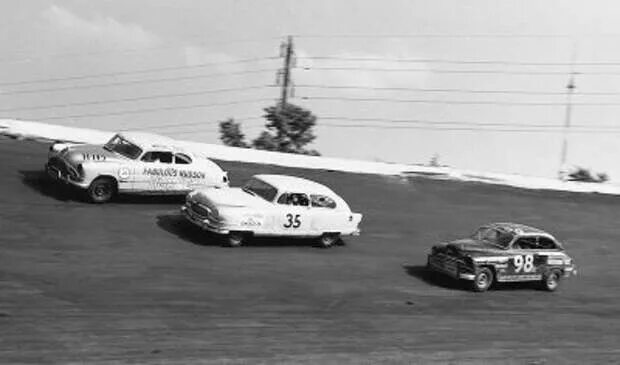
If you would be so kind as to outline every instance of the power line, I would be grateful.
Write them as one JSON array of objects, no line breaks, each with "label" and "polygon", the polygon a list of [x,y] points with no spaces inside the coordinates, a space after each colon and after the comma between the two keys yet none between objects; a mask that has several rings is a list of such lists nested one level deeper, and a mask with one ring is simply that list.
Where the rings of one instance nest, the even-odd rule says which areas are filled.
[{"label": "power line", "polygon": [[253,103],[273,101],[273,99],[262,98],[264,99],[251,99],[219,103],[186,105],[182,106],[171,106],[154,108],[144,109],[139,109],[120,111],[116,112],[83,114],[59,116],[39,118],[37,120],[47,120],[70,119],[75,119],[91,117],[114,116],[121,115],[145,113],[157,111],[203,108],[216,106],[235,105],[246,103]]},{"label": "power line", "polygon": [[[220,45],[229,45],[247,43],[257,43],[276,40],[282,37],[266,37],[268,38],[256,39],[224,40],[218,41],[201,41],[190,44],[185,44],[167,45],[139,48],[113,49],[85,52],[62,52],[50,54],[42,56],[30,56],[24,55],[22,59],[10,58],[0,58],[0,63],[11,63],[30,62],[34,60],[62,59],[63,58],[88,57],[109,54],[126,54],[140,52],[151,52],[161,50],[176,49],[189,46]],[[204,37],[204,35],[196,36],[197,37]]]},{"label": "power line", "polygon": [[414,39],[418,38],[441,39],[517,39],[530,39],[539,40],[548,39],[553,40],[559,38],[571,40],[577,38],[619,38],[620,34],[584,34],[577,36],[573,34],[532,33],[528,34],[509,33],[499,34],[482,33],[462,34],[420,33],[422,34],[293,34],[293,36],[302,39],[362,39],[366,40],[371,39]]},{"label": "power line", "polygon": [[[355,61],[358,62],[383,62],[406,63],[426,63],[454,64],[461,65],[459,64],[490,65],[523,66],[570,66],[570,63],[562,62],[547,62],[525,61],[488,60],[463,60],[435,59],[431,58],[425,59],[390,58],[382,57],[354,57],[332,56],[307,56],[300,59],[319,60]],[[620,60],[619,62],[599,63],[579,63],[576,65],[602,66],[613,65],[620,65]]]},{"label": "power line", "polygon": [[[514,129],[492,128],[460,127],[446,127],[424,126],[413,126],[409,125],[405,126],[383,125],[353,124],[339,124],[333,123],[331,124],[317,124],[318,127],[356,128],[385,129],[395,129],[406,130],[410,129],[415,130],[453,131],[463,131],[486,132],[526,133],[559,133],[559,130],[541,129]],[[573,130],[569,133],[590,133],[597,134],[620,133],[620,130],[607,131],[591,130]]]},{"label": "power line", "polygon": [[128,98],[113,99],[85,102],[71,103],[39,106],[19,107],[0,109],[0,112],[41,110],[48,109],[70,107],[78,106],[95,105],[123,102],[127,102],[165,98],[171,98],[219,93],[250,90],[268,87],[268,85],[260,85],[258,86],[252,86],[233,88],[216,89],[182,93],[153,95]]},{"label": "power line", "polygon": [[[491,94],[508,94],[531,95],[565,95],[565,92],[547,92],[539,91],[517,90],[482,90],[458,88],[422,88],[400,87],[380,87],[357,85],[346,85],[342,86],[334,85],[322,85],[302,84],[295,86],[301,88],[328,89],[341,89],[345,90],[349,89],[358,90],[368,90],[391,91],[405,91],[428,92],[453,93],[468,93]],[[580,93],[584,95],[596,95],[591,93]],[[604,95],[611,95],[620,94],[620,93],[609,93]]]},{"label": "power line", "polygon": [[260,73],[265,72],[272,72],[276,69],[261,69],[257,70],[250,70],[235,72],[223,72],[200,75],[193,75],[176,77],[162,78],[149,79],[126,81],[109,83],[85,85],[80,85],[64,87],[60,87],[41,89],[21,90],[5,92],[0,92],[0,96],[4,95],[25,94],[31,93],[50,92],[73,90],[96,88],[101,87],[105,87],[127,85],[149,83],[153,83],[173,81],[190,80],[210,78],[224,76],[229,76]]},{"label": "power line", "polygon": [[[419,68],[404,68],[358,67],[313,67],[307,66],[302,69],[305,71],[319,70],[332,71],[369,71],[392,72],[419,72],[443,74],[499,74],[522,75],[545,75],[550,76],[559,75],[566,76],[566,72],[562,71],[524,71],[502,70],[470,70],[441,69]],[[588,74],[615,75],[620,75],[620,72],[616,73],[588,72]],[[584,72],[575,72],[575,74],[581,74]]]},{"label": "power line", "polygon": [[[404,103],[446,104],[453,105],[505,105],[528,106],[563,106],[566,104],[562,102],[527,102],[505,101],[475,101],[453,100],[414,99],[381,98],[366,98],[344,97],[316,96],[303,96],[301,100],[329,100],[355,102],[381,102]],[[573,103],[573,105],[580,106],[620,106],[620,102],[598,103],[589,103],[584,102],[580,103]]]},{"label": "power line", "polygon": [[[454,121],[441,121],[410,119],[396,119],[365,117],[361,118],[330,116],[321,116],[318,121],[326,120],[362,122],[379,122],[389,124],[405,125],[414,124],[434,125],[453,126],[463,126],[502,127],[548,128],[555,129],[562,129],[563,127],[559,125],[555,125],[547,123],[528,123],[524,124],[520,123],[508,123],[486,122]],[[594,129],[598,128],[610,130],[616,130],[620,131],[620,125],[595,125],[581,124],[572,126],[579,128]]]},{"label": "power line", "polygon": [[227,65],[252,62],[258,62],[266,60],[274,60],[278,57],[263,57],[259,58],[254,58],[244,59],[222,62],[212,62],[193,65],[177,66],[173,66],[126,71],[111,72],[105,73],[82,75],[70,76],[58,78],[53,78],[8,82],[4,82],[0,83],[0,86],[8,86],[23,85],[46,82],[72,81],[93,78],[132,75],[157,72],[194,69],[220,65]]},{"label": "power line", "polygon": [[[208,122],[202,121],[198,122],[191,122],[175,123],[165,124],[153,125],[149,125],[138,128],[132,128],[132,130],[146,130],[154,128],[162,128],[181,127],[203,125]],[[260,117],[252,117],[236,118],[230,117],[237,122],[255,120],[264,120]]]}]

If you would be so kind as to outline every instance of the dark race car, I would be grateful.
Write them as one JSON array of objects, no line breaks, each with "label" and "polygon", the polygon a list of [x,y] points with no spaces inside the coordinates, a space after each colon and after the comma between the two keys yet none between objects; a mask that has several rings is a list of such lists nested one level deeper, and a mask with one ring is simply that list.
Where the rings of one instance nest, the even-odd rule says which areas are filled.
[{"label": "dark race car", "polygon": [[495,223],[481,226],[471,237],[433,246],[427,262],[428,269],[445,274],[453,278],[471,281],[472,289],[479,292],[485,291],[495,282],[528,282],[539,281],[545,290],[553,291],[558,287],[560,279],[576,274],[576,269],[571,258],[565,252],[563,247],[552,235],[539,229],[519,224],[509,223]]}]

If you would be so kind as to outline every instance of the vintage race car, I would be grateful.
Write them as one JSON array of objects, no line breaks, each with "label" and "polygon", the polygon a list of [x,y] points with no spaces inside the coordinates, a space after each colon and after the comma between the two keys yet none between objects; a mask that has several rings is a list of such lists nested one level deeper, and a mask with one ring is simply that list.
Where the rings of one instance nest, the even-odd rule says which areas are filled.
[{"label": "vintage race car", "polygon": [[281,175],[255,175],[241,188],[199,190],[188,194],[185,205],[181,209],[183,215],[192,223],[206,230],[227,236],[227,243],[231,246],[239,246],[248,236],[282,236],[319,237],[319,243],[324,247],[329,247],[338,242],[341,235],[358,235],[362,214],[352,212],[347,203],[330,189],[323,185],[303,178]]},{"label": "vintage race car", "polygon": [[509,223],[495,223],[481,226],[471,237],[433,246],[427,262],[428,269],[445,274],[456,279],[470,280],[474,291],[485,291],[495,282],[514,282],[539,281],[546,290],[552,291],[557,288],[561,278],[568,277],[577,273],[576,268],[571,258],[565,252],[561,244],[551,235],[539,229],[519,224]]},{"label": "vintage race car", "polygon": [[45,168],[49,176],[56,180],[85,190],[89,199],[96,203],[103,203],[108,201],[117,193],[160,194],[185,194],[196,189],[211,187],[228,187],[228,174],[206,157],[194,154],[177,147],[174,140],[166,137],[148,133],[136,132],[123,132],[115,135],[104,145],[56,143],[51,146],[48,155],[48,161]]}]

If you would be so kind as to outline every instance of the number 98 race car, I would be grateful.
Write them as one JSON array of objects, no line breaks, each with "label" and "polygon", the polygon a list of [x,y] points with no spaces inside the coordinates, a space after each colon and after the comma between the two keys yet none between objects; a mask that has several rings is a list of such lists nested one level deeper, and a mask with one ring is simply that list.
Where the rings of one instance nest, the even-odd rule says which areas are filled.
[{"label": "number 98 race car", "polygon": [[303,178],[281,175],[255,175],[241,188],[198,190],[188,194],[185,205],[181,207],[182,214],[192,223],[206,230],[227,236],[229,246],[239,246],[247,236],[282,236],[319,237],[320,246],[329,247],[338,241],[341,235],[359,235],[358,226],[362,218],[361,214],[352,212],[346,202],[330,189],[318,183]]},{"label": "number 98 race car", "polygon": [[173,139],[154,134],[138,132],[123,132],[115,135],[104,145],[55,143],[50,148],[45,168],[49,176],[56,180],[85,190],[89,199],[95,203],[103,203],[108,201],[117,193],[129,193],[162,195],[185,194],[198,188],[228,187],[228,176],[219,166],[207,158],[185,151],[176,145]]},{"label": "number 98 race car", "polygon": [[481,226],[471,237],[433,246],[431,252],[428,256],[427,266],[430,270],[444,274],[456,279],[470,280],[474,291],[486,291],[494,282],[514,282],[539,281],[546,290],[553,291],[558,287],[560,279],[576,274],[576,268],[571,258],[565,253],[561,244],[550,234],[539,229],[519,224],[509,223],[495,223]]}]

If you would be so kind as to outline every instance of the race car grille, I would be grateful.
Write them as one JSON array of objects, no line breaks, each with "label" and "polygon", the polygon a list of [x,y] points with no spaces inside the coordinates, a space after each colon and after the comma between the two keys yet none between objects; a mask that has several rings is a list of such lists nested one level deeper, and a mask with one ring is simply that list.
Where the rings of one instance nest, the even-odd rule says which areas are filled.
[{"label": "race car grille", "polygon": [[66,163],[63,159],[57,157],[53,157],[49,159],[48,164],[52,167],[58,170],[64,176],[72,179],[73,180],[78,180],[80,177],[77,171],[73,167]]},{"label": "race car grille", "polygon": [[192,202],[189,205],[190,209],[197,215],[203,218],[207,218],[211,215],[210,214],[209,210],[198,203]]}]

